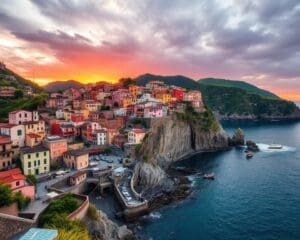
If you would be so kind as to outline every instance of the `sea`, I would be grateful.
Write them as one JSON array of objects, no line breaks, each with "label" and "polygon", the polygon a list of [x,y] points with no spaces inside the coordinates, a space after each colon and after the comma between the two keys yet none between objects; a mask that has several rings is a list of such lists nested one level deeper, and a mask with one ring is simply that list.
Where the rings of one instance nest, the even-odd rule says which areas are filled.
[{"label": "sea", "polygon": [[[258,122],[240,121],[238,122],[223,122],[224,130],[231,135],[239,127],[243,129],[247,139],[257,142],[261,150],[250,159],[246,159],[243,147],[220,152],[216,152],[197,154],[177,164],[181,166],[192,167],[204,173],[214,173],[216,177],[215,181],[204,180],[197,176],[189,176],[193,185],[193,193],[188,199],[162,208],[144,217],[138,234],[141,239],[152,240],[210,240],[300,240],[300,122]],[[273,143],[280,144],[284,147],[278,150],[268,150],[268,145]]]}]

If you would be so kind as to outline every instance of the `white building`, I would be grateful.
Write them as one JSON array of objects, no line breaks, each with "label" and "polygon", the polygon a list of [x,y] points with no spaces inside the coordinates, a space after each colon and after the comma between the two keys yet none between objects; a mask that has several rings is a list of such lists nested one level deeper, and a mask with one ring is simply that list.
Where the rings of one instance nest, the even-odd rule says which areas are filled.
[{"label": "white building", "polygon": [[31,111],[19,110],[15,110],[17,111],[10,112],[9,115],[9,124],[20,124],[26,122],[33,121],[37,121],[39,120],[39,116],[37,111],[29,112]]},{"label": "white building", "polygon": [[56,112],[56,119],[64,119],[64,110],[60,109],[59,108]]},{"label": "white building", "polygon": [[107,143],[107,130],[103,128],[104,129],[98,130],[97,130],[95,134],[96,134],[96,140],[95,144],[98,145],[106,145]]},{"label": "white building", "polygon": [[127,110],[126,108],[119,108],[114,110],[114,115],[117,116],[126,116]]},{"label": "white building", "polygon": [[131,144],[140,144],[142,142],[145,135],[145,131],[141,129],[132,129],[132,130],[128,132],[128,143]]},{"label": "white building", "polygon": [[0,134],[9,136],[12,142],[12,146],[16,146],[21,147],[25,146],[25,129],[24,125],[18,124],[19,125],[3,123],[1,124],[0,125]]}]

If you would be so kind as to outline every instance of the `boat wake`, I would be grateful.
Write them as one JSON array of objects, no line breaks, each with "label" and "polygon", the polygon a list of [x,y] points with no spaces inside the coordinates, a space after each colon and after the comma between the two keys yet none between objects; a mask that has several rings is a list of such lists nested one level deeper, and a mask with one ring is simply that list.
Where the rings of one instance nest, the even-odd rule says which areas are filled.
[{"label": "boat wake", "polygon": [[282,148],[278,149],[269,149],[270,144],[269,146],[269,144],[258,143],[257,145],[259,148],[261,152],[267,152],[271,153],[276,152],[291,152],[297,150],[293,147],[286,146],[282,146]]}]

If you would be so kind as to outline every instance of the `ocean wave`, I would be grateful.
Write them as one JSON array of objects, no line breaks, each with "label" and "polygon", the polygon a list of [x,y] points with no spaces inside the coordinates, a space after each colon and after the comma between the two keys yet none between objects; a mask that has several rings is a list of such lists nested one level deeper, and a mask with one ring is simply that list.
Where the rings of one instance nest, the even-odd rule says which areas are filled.
[{"label": "ocean wave", "polygon": [[150,219],[160,219],[162,216],[162,214],[158,212],[152,212],[148,215]]},{"label": "ocean wave", "polygon": [[296,148],[287,146],[282,146],[282,148],[280,149],[269,149],[269,146],[271,145],[262,143],[257,143],[257,145],[259,148],[261,152],[271,152],[269,153],[278,152],[291,152],[296,150]]},{"label": "ocean wave", "polygon": [[194,187],[196,183],[196,180],[197,176],[195,175],[191,175],[187,176],[188,180],[191,182],[191,186]]}]

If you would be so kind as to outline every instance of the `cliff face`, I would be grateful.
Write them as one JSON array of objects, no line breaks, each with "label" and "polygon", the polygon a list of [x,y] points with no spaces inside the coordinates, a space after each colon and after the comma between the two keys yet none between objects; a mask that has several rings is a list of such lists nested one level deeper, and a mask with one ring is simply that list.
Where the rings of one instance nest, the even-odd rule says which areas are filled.
[{"label": "cliff face", "polygon": [[151,127],[149,133],[146,137],[139,153],[140,158],[147,162],[149,161],[158,165],[163,168],[168,166],[169,164],[195,152],[222,149],[228,147],[228,138],[221,126],[217,121],[215,127],[204,131],[200,121],[187,121],[180,119],[174,115],[167,118],[154,120],[151,124]]},{"label": "cliff face", "polygon": [[137,154],[140,161],[135,168],[135,175],[139,180],[137,184],[148,187],[163,184],[167,178],[167,177],[163,169],[167,168],[171,163],[177,161],[186,156],[197,152],[204,151],[223,149],[228,147],[228,138],[221,126],[214,118],[210,125],[206,125],[205,129],[202,121],[198,119],[183,120],[179,116],[174,115],[167,118],[154,120],[151,124],[150,130],[145,138],[141,147]]}]

